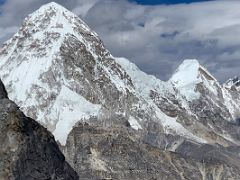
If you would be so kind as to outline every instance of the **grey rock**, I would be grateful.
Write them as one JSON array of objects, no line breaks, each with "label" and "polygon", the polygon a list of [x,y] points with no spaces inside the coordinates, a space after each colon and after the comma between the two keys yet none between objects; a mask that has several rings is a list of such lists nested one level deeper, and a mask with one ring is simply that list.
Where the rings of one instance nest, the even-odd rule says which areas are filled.
[{"label": "grey rock", "polygon": [[[176,152],[167,151],[153,146],[141,140],[140,135],[131,129],[123,126],[117,126],[109,128],[106,128],[102,126],[85,123],[80,123],[73,128],[68,138],[67,145],[61,148],[68,161],[76,170],[82,179],[113,179],[148,180],[152,179],[161,180],[198,180],[202,179],[209,180],[223,180],[232,179],[236,180],[240,178],[239,165],[239,157],[233,153],[227,152],[216,146],[208,145],[195,144],[192,142],[184,142],[177,148]],[[166,137],[166,141],[170,138]]]},{"label": "grey rock", "polygon": [[0,150],[0,180],[7,180],[9,179],[14,180],[38,180],[42,179],[61,180],[77,180],[78,176],[65,160],[65,158],[61,152],[51,133],[45,128],[32,119],[27,117],[20,111],[18,107],[15,103],[8,99],[7,94],[3,85],[0,81]]}]

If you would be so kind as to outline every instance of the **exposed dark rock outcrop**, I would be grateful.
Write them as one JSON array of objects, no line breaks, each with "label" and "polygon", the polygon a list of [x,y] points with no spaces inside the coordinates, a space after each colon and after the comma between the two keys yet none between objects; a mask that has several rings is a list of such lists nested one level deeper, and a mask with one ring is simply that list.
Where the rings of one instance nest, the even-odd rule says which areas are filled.
[{"label": "exposed dark rock outcrop", "polygon": [[[239,158],[237,154],[239,148],[233,148],[231,153],[226,151],[221,146],[195,144],[194,142],[186,141],[176,146],[176,152],[160,149],[142,141],[140,137],[141,135],[137,133],[130,128],[119,126],[108,128],[102,126],[80,123],[76,126],[75,126],[68,137],[67,146],[62,148],[69,162],[76,170],[82,179],[128,179],[132,180],[139,179],[150,180],[154,179],[159,180],[198,180],[202,179],[209,180],[232,179],[237,180],[240,176],[239,168],[240,168]],[[178,143],[178,138],[175,138],[176,141],[169,141],[172,147]],[[162,135],[166,142],[170,139],[174,139],[174,137],[170,138]]]},{"label": "exposed dark rock outcrop", "polygon": [[20,111],[18,107],[15,103],[8,99],[7,94],[2,82],[0,82],[0,152],[0,180],[38,180],[42,179],[49,180],[77,180],[78,177],[75,171],[66,163],[65,159],[53,137],[49,131],[38,123],[32,119],[27,117]]}]

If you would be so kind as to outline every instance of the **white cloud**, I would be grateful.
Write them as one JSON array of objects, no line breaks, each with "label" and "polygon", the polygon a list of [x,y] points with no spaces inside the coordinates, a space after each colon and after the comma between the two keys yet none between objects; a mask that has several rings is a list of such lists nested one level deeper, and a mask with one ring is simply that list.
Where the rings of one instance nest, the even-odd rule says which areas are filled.
[{"label": "white cloud", "polygon": [[[162,5],[156,6],[144,6],[130,3],[126,0],[71,0],[67,1],[59,0],[57,2],[65,6],[80,16],[100,35],[107,46],[114,55],[119,56],[124,56],[135,62],[142,69],[163,79],[167,79],[182,60],[186,58],[196,58],[209,69],[221,81],[235,75],[239,75],[240,61],[240,37],[238,36],[240,32],[240,2],[228,0],[226,1],[213,1],[200,3],[184,4],[166,6]],[[41,5],[50,1],[45,0],[41,1],[33,0],[7,0],[7,3],[2,6],[0,10],[2,14],[0,17],[0,41],[5,40],[12,34],[15,27],[19,26],[24,16],[36,9]]]},{"label": "white cloud", "polygon": [[17,32],[18,28],[17,26],[10,26],[12,27],[1,28],[0,26],[0,41],[3,39],[5,39],[6,35],[10,35],[10,36],[15,33]]}]

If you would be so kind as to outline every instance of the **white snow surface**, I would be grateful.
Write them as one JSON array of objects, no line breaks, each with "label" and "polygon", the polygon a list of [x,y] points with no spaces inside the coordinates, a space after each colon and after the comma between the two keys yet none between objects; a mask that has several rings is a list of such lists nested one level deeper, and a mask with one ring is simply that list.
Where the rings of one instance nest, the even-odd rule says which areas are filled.
[{"label": "white snow surface", "polygon": [[[166,133],[170,133],[170,135],[172,131],[173,132],[188,139],[191,139],[201,143],[207,143],[207,141],[202,138],[195,135],[188,130],[175,120],[177,120],[177,118],[172,118],[168,116],[165,115],[162,121]],[[163,116],[161,113],[160,116]]]},{"label": "white snow surface", "polygon": [[200,66],[199,62],[195,59],[190,60],[190,59],[188,60],[184,60],[182,64],[179,66],[177,70],[171,78],[170,81],[175,85],[182,95],[183,95],[190,101],[196,99],[198,99],[200,95],[199,93],[195,91],[195,88],[196,84],[200,83],[201,81],[199,78],[199,70]]},{"label": "white snow surface", "polygon": [[131,62],[127,59],[126,58],[118,57],[119,58],[115,58],[116,62],[121,65],[131,78],[134,84],[136,92],[137,92],[144,97],[149,99],[150,92],[151,90],[155,90],[162,95],[164,95],[168,93],[174,93],[174,91],[172,85],[169,83],[162,81],[154,76],[153,75],[149,75],[139,69],[135,64]]},{"label": "white snow surface", "polygon": [[70,132],[72,128],[78,121],[90,118],[92,116],[97,116],[101,107],[101,106],[97,104],[93,104],[86,100],[85,98],[78,94],[72,91],[68,88],[65,86],[63,86],[52,108],[51,114],[50,114],[46,117],[49,119],[56,120],[56,116],[57,117],[57,121],[56,128],[53,133],[56,139],[57,140],[63,145],[65,145],[67,138],[67,137]]},{"label": "white snow surface", "polygon": [[[116,60],[126,71],[130,76],[136,89],[136,93],[140,96],[144,98],[153,109],[154,107],[154,109],[156,113],[156,118],[160,121],[164,128],[166,133],[174,133],[185,137],[186,138],[194,140],[202,143],[206,143],[206,142],[203,138],[198,137],[192,133],[184,127],[178,122],[177,123],[176,118],[174,118],[170,117],[163,113],[156,105],[150,97],[150,91],[152,90],[156,91],[161,95],[164,97],[168,97],[168,94],[174,94],[173,86],[169,82],[165,82],[158,79],[154,76],[150,75],[148,75],[140,70],[136,65],[132,63],[128,60],[124,58],[116,58]],[[135,129],[140,129],[136,120],[130,118],[130,125]],[[194,63],[198,63],[197,61]],[[190,85],[190,81],[189,79],[189,83]],[[177,97],[180,98],[182,97]]]},{"label": "white snow surface", "polygon": [[220,86],[216,79],[203,67],[199,64],[198,60],[194,59],[187,59],[183,61],[183,62],[178,68],[171,78],[170,78],[169,82],[173,83],[175,87],[179,90],[180,94],[184,96],[189,101],[195,100],[200,98],[200,94],[196,89],[196,85],[200,83],[203,83],[206,88],[210,91],[216,96],[219,95],[215,86]]},{"label": "white snow surface", "polygon": [[129,122],[132,128],[136,130],[142,129],[141,125],[140,125],[136,119],[134,117],[130,116],[129,118]]}]

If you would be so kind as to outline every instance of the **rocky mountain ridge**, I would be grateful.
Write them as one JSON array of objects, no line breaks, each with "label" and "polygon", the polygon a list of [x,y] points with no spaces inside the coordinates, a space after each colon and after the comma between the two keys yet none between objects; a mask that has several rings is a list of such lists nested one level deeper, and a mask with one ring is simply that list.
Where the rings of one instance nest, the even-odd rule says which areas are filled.
[{"label": "rocky mountain ridge", "polygon": [[230,89],[234,91],[234,90],[237,91],[235,90],[239,91],[240,84],[240,80],[239,77],[235,76],[234,78],[230,79],[225,83],[224,82],[224,87]]},{"label": "rocky mountain ridge", "polygon": [[[124,127],[118,127],[106,128],[101,125],[84,123],[80,123],[74,127],[68,137],[67,145],[63,149],[64,154],[73,168],[81,175],[81,179],[114,179],[149,180],[153,179],[160,180],[181,180],[204,179],[209,180],[232,179],[237,179],[240,177],[239,170],[240,166],[238,153],[240,152],[240,148],[232,147],[228,149],[224,149],[224,147],[205,144],[201,144],[195,143],[181,139],[181,145],[176,145],[175,140],[179,138],[170,135],[162,134],[158,138],[162,140],[161,146],[165,143],[165,147],[158,148],[149,144],[149,140],[143,141],[140,135],[130,128]],[[171,150],[172,151],[167,151],[170,147],[166,147],[171,145]]]},{"label": "rocky mountain ridge", "polygon": [[0,143],[0,180],[22,180],[45,179],[50,179],[59,180],[63,179],[76,180],[78,179],[76,172],[66,163],[65,158],[61,152],[51,133],[45,128],[32,119],[27,117],[20,111],[18,106],[13,102],[8,99],[6,90],[4,86],[0,80]]}]

